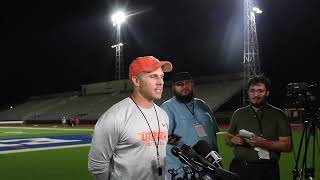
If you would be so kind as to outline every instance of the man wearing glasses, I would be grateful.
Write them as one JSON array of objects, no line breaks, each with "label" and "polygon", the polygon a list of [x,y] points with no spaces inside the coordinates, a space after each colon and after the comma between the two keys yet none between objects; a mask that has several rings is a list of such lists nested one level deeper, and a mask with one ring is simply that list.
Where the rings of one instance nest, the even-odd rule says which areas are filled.
[{"label": "man wearing glasses", "polygon": [[[200,140],[205,140],[210,146],[212,150],[218,151],[217,144],[216,134],[219,130],[215,119],[212,111],[208,105],[202,100],[194,97],[194,82],[191,76],[188,72],[181,72],[175,74],[173,78],[173,84],[172,86],[174,94],[174,97],[173,97],[162,104],[161,107],[165,110],[168,115],[169,119],[169,124],[167,152],[166,167],[167,179],[170,179],[173,175],[173,173],[178,174],[174,176],[177,178],[185,176],[187,171],[177,157],[173,156],[171,152],[172,147],[177,146],[181,146],[182,144],[186,144],[192,146],[196,144]],[[169,169],[171,173],[168,172]]]},{"label": "man wearing glasses", "polygon": [[290,152],[292,145],[291,132],[287,118],[283,111],[267,103],[267,98],[270,92],[270,83],[269,79],[262,75],[252,77],[248,83],[248,92],[250,105],[239,109],[235,111],[232,117],[227,135],[225,140],[227,144],[234,147],[234,158],[230,165],[230,170],[240,175],[241,180],[270,180],[268,179],[276,180],[280,179],[278,162],[281,152]]}]

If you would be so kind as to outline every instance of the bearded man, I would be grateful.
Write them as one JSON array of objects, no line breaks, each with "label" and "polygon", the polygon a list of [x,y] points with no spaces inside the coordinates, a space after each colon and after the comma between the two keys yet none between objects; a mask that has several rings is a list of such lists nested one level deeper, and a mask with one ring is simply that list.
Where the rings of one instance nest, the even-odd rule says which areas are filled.
[{"label": "bearded man", "polygon": [[210,146],[212,150],[218,151],[216,134],[219,130],[212,111],[208,105],[202,100],[194,97],[194,82],[189,72],[179,72],[174,75],[172,88],[175,96],[164,102],[161,106],[166,112],[169,118],[169,128],[168,132],[169,136],[168,141],[167,150],[166,167],[167,179],[171,179],[171,177],[180,178],[186,177],[185,169],[185,165],[180,162],[178,158],[171,153],[171,148],[185,144],[192,146],[196,144],[199,140],[205,140]]},{"label": "bearded man", "polygon": [[267,97],[269,96],[271,87],[269,79],[262,75],[258,75],[250,79],[248,83],[248,95],[250,104],[245,107],[237,109],[234,113],[231,120],[227,135],[225,139],[226,143],[234,148],[234,158],[230,165],[230,171],[234,172],[240,175],[241,180],[278,180],[280,179],[278,162],[281,152],[291,152],[292,144],[291,132],[287,118],[285,114],[282,110],[267,103]]}]

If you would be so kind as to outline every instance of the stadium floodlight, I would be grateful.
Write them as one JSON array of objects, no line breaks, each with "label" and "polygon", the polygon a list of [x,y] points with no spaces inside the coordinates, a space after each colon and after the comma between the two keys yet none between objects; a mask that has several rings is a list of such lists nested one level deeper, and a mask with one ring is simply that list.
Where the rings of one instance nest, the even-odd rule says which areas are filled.
[{"label": "stadium floodlight", "polygon": [[115,65],[115,74],[114,78],[115,80],[119,80],[123,78],[124,74],[123,69],[124,69],[123,65],[124,66],[122,51],[123,51],[123,44],[121,38],[121,24],[123,24],[126,20],[127,16],[126,15],[123,11],[118,11],[111,16],[111,18],[113,25],[114,26],[116,27],[117,35],[116,40],[116,44],[111,46],[111,48],[115,48],[115,58],[116,56]]},{"label": "stadium floodlight", "polygon": [[119,44],[112,45],[111,48],[116,48],[118,46],[123,46],[123,43],[119,43]]},{"label": "stadium floodlight", "polygon": [[119,11],[115,13],[111,16],[112,23],[113,21],[113,26],[120,25],[124,22],[125,22],[126,18],[126,16],[124,12],[120,11]]},{"label": "stadium floodlight", "polygon": [[260,14],[264,11],[260,10],[258,7],[254,7],[252,8],[253,12],[254,12],[258,14]]}]

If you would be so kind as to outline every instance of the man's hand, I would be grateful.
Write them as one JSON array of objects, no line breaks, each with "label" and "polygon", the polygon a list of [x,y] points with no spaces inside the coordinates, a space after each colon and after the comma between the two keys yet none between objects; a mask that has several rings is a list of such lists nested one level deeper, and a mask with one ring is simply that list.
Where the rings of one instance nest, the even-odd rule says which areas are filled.
[{"label": "man's hand", "polygon": [[259,136],[254,136],[249,140],[249,144],[250,144],[255,147],[265,147],[268,142],[268,140]]},{"label": "man's hand", "polygon": [[237,134],[237,135],[232,137],[230,140],[234,145],[244,145],[245,142],[243,138],[239,136],[239,134]]},{"label": "man's hand", "polygon": [[175,134],[170,134],[168,137],[168,142],[166,143],[173,145],[178,145],[180,142],[181,136],[179,136]]},{"label": "man's hand", "polygon": [[291,136],[285,137],[279,137],[279,140],[275,141],[268,140],[264,138],[258,136],[254,136],[250,141],[249,143],[255,147],[260,147],[265,149],[270,150],[281,152],[290,152],[292,148],[292,141]]}]

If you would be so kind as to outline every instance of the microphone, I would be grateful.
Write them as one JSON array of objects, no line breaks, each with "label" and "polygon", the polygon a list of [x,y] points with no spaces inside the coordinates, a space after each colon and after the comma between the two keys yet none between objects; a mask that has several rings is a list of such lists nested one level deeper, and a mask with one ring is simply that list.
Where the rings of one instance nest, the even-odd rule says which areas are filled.
[{"label": "microphone", "polygon": [[254,133],[251,132],[244,129],[240,129],[242,130],[239,130],[239,135],[240,137],[249,139],[253,138],[254,134]]},{"label": "microphone", "polygon": [[191,158],[193,157],[187,156],[182,152],[180,148],[176,147],[172,147],[171,149],[171,153],[175,156],[179,158],[180,161],[187,165],[193,170],[197,172],[199,172],[203,169],[198,165],[200,164],[195,163],[195,161]]},{"label": "microphone", "polygon": [[[220,163],[222,159],[219,154],[215,151],[211,151],[211,149],[208,143],[204,140],[199,140],[193,147],[193,149],[196,151],[194,152],[198,154],[203,158],[205,158],[205,161],[209,163],[214,167],[214,171],[213,173],[214,177],[215,177],[220,180],[238,180],[240,179],[239,175],[230,171],[224,169],[220,166],[219,161]],[[215,148],[216,150],[218,149],[216,148]]]},{"label": "microphone", "polygon": [[[222,159],[218,153],[216,152],[218,151],[211,151],[211,149],[208,143],[204,140],[199,140],[193,147],[194,151],[203,157],[208,161],[214,165],[217,165],[215,166],[220,167],[220,163]],[[216,146],[215,150],[219,149]]]},{"label": "microphone", "polygon": [[214,170],[215,167],[208,161],[200,155],[194,151],[191,147],[185,144],[184,143],[181,147],[182,153],[186,155],[188,157],[193,161],[197,161],[196,162],[201,164],[204,168],[208,168],[212,170]]},{"label": "microphone", "polygon": [[213,164],[208,161],[203,157],[196,152],[189,146],[185,144],[183,144],[180,149],[177,147],[173,147],[171,150],[174,155],[180,158],[179,159],[179,160],[186,164],[192,169],[199,174],[199,176],[203,178],[203,179],[207,179],[228,180],[238,180],[241,178],[236,174],[234,173],[224,169],[223,168],[214,166]]}]

